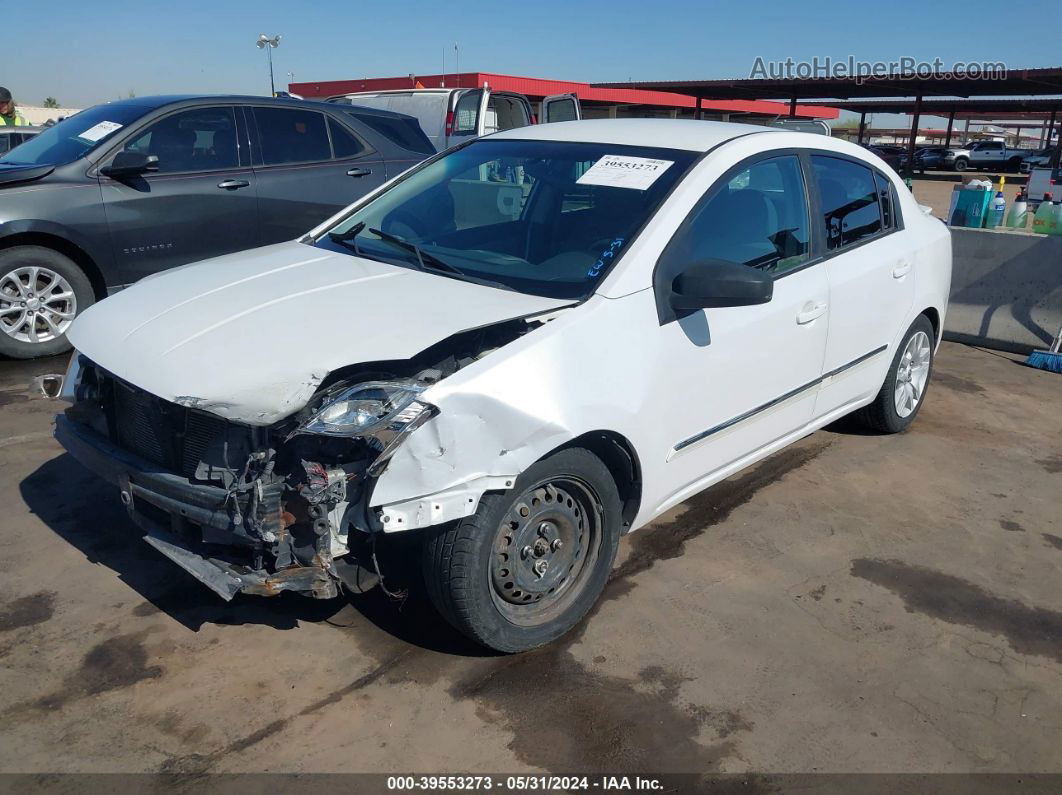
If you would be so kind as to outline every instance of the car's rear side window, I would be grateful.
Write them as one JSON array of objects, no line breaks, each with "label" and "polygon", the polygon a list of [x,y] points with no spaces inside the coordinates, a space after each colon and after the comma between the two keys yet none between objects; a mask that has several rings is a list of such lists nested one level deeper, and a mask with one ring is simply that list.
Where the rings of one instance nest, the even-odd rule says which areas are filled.
[{"label": "car's rear side window", "polygon": [[879,204],[880,204],[883,230],[888,231],[897,228],[895,201],[890,181],[878,172],[874,172],[874,177],[877,189]]},{"label": "car's rear side window", "polygon": [[334,155],[335,159],[343,159],[356,157],[367,151],[367,147],[347,129],[329,117],[328,123],[331,136]]},{"label": "car's rear side window", "polygon": [[811,159],[814,173],[818,184],[826,233],[826,247],[831,251],[855,244],[882,231],[882,215],[878,200],[878,188],[875,182],[875,175],[870,167],[851,160],[829,156],[813,155]]},{"label": "car's rear side window", "polygon": [[417,120],[412,118],[398,118],[365,112],[359,113],[356,108],[344,111],[358,121],[364,124],[392,142],[403,148],[413,152],[427,155],[434,154],[437,150],[425,134]]},{"label": "car's rear side window", "polygon": [[263,164],[268,165],[303,162],[327,161],[332,158],[324,115],[317,111],[272,107],[255,107],[254,113],[259,133]]}]

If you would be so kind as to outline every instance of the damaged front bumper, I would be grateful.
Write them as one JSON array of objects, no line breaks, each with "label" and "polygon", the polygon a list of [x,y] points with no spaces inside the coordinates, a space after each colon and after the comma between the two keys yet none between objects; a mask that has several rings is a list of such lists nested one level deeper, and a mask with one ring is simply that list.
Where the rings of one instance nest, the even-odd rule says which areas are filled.
[{"label": "damaged front bumper", "polygon": [[269,572],[262,565],[262,545],[258,537],[246,531],[233,517],[252,511],[259,523],[255,530],[261,537],[282,537],[286,532],[282,484],[260,485],[252,506],[250,494],[241,495],[234,506],[227,492],[214,486],[197,484],[119,448],[93,430],[59,414],[56,419],[55,438],[81,464],[120,488],[121,499],[134,523],[144,532],[145,541],[227,601],[240,592],[268,596],[288,590],[319,598],[332,598],[338,594],[340,581],[353,591],[366,591],[379,581],[375,574],[349,560],[315,559],[316,565],[292,565]]}]

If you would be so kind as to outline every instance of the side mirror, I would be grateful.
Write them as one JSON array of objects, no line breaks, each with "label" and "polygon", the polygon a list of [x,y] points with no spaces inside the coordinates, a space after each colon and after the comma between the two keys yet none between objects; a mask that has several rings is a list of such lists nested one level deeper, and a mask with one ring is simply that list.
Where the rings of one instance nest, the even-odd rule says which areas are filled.
[{"label": "side mirror", "polygon": [[670,302],[679,317],[703,308],[730,307],[763,304],[769,302],[773,295],[773,278],[769,273],[748,266],[721,260],[706,260],[692,265],[673,279]]},{"label": "side mirror", "polygon": [[100,169],[101,174],[108,177],[116,177],[137,175],[149,172],[158,171],[159,165],[159,160],[157,156],[134,151],[124,150],[115,155],[110,164]]}]

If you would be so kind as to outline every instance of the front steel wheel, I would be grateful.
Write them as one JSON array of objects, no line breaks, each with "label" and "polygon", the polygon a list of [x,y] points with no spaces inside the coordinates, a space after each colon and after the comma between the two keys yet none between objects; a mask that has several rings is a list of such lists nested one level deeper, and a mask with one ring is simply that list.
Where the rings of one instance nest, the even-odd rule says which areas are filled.
[{"label": "front steel wheel", "polygon": [[516,625],[533,626],[561,613],[577,594],[588,570],[592,568],[600,550],[603,519],[598,495],[590,485],[576,478],[558,477],[545,480],[527,489],[515,500],[496,530],[491,578],[493,600],[500,613]]},{"label": "front steel wheel", "polygon": [[508,492],[485,494],[475,515],[435,531],[425,543],[423,565],[428,592],[435,606],[453,626],[479,643],[502,652],[517,652],[543,645],[565,634],[587,613],[604,588],[615,557],[622,523],[620,497],[607,467],[591,452],[573,447],[554,454],[529,467]]}]

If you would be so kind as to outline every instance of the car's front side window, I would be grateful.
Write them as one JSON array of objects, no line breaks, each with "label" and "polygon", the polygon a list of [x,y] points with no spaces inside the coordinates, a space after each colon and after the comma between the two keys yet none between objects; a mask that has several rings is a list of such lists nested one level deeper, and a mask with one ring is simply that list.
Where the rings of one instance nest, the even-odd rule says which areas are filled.
[{"label": "car's front side window", "polygon": [[831,251],[854,244],[880,233],[882,229],[882,220],[873,173],[869,166],[850,160],[824,155],[815,155],[810,159],[819,189],[826,234],[827,249]]},{"label": "car's front side window", "polygon": [[559,298],[587,297],[696,158],[693,151],[555,141],[479,140],[421,167],[345,219],[316,241],[316,245],[440,272],[448,270],[451,276],[494,282],[519,291]]},{"label": "car's front side window", "polygon": [[150,125],[126,144],[125,150],[158,156],[158,173],[173,173],[222,170],[237,168],[239,163],[236,126],[232,107],[209,107],[192,109],[169,115]]},{"label": "car's front side window", "polygon": [[730,176],[722,187],[713,187],[687,220],[667,249],[666,257],[684,266],[697,262],[719,260],[742,264],[779,275],[800,267],[810,259],[809,218],[805,186],[799,161],[795,155],[786,155],[758,161]]}]

